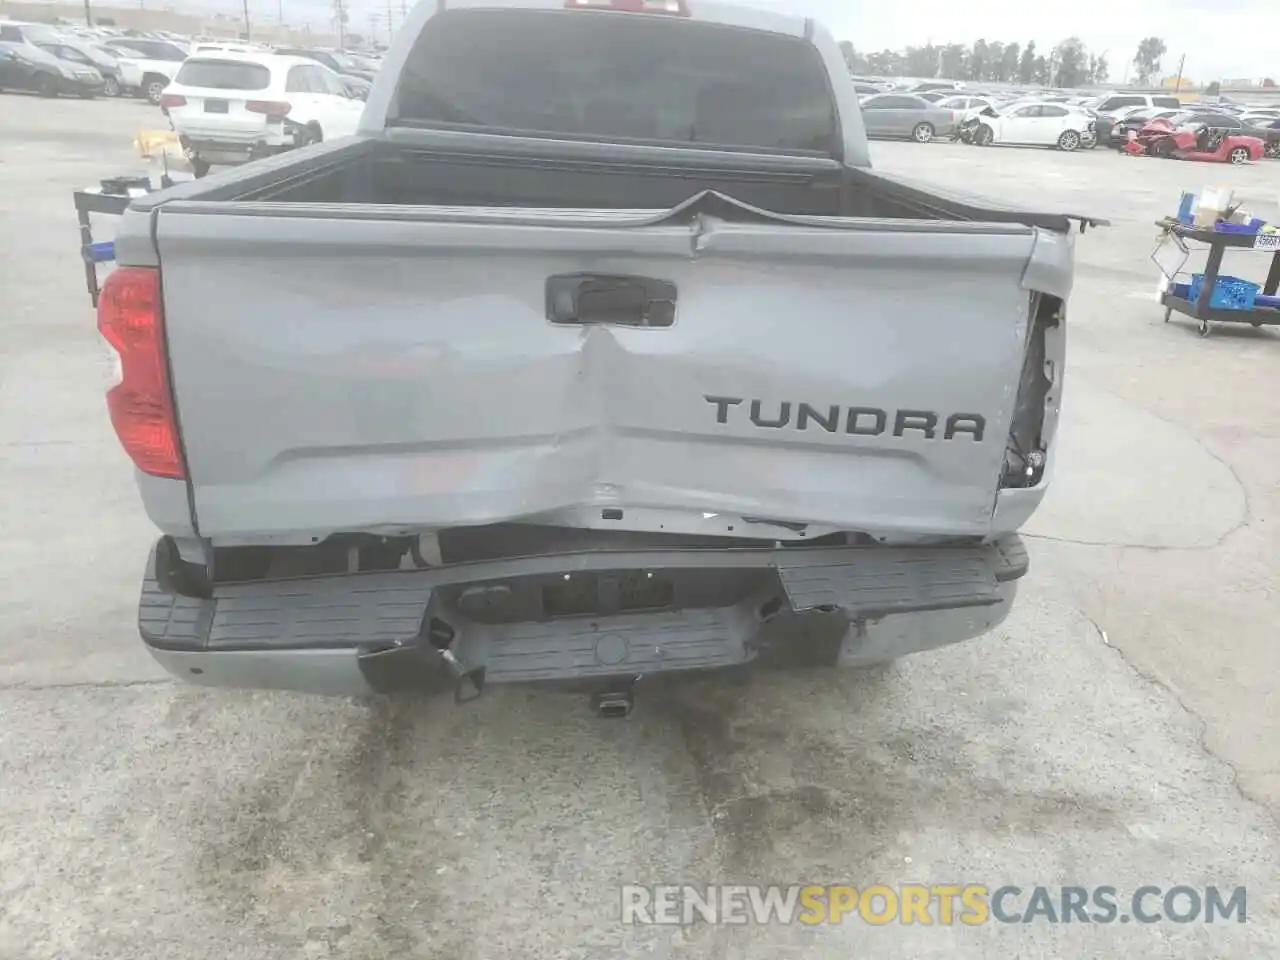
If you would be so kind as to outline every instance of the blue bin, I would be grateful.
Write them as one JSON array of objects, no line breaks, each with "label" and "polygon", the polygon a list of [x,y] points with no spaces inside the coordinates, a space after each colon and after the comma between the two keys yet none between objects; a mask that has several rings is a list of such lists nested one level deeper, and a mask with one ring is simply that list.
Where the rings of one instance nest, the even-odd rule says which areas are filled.
[{"label": "blue bin", "polygon": [[1214,228],[1215,232],[1232,234],[1251,235],[1256,235],[1263,223],[1255,218],[1246,224],[1240,224],[1224,222],[1217,223]]},{"label": "blue bin", "polygon": [[[1219,274],[1211,295],[1210,306],[1217,309],[1247,311],[1254,309],[1257,296],[1261,290],[1261,285],[1240,278]],[[1204,280],[1204,274],[1193,274],[1188,297],[1192,302],[1198,301]]]},{"label": "blue bin", "polygon": [[1185,225],[1190,226],[1194,223],[1194,213],[1193,209],[1195,200],[1195,195],[1189,192],[1183,192],[1181,195],[1177,220]]},{"label": "blue bin", "polygon": [[92,262],[97,263],[114,261],[115,258],[114,241],[99,241],[93,243],[88,247],[87,252],[88,259]]}]

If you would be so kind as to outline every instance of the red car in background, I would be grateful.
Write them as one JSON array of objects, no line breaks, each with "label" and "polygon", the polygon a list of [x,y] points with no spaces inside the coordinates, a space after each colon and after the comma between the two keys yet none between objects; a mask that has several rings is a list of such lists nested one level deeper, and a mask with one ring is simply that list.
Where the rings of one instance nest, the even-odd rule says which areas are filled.
[{"label": "red car in background", "polygon": [[1175,128],[1167,118],[1154,118],[1130,136],[1121,149],[1127,154],[1137,156],[1151,156],[1205,162],[1223,162],[1235,164],[1261,160],[1265,155],[1266,143],[1257,137],[1235,134],[1203,124],[1195,124]]}]

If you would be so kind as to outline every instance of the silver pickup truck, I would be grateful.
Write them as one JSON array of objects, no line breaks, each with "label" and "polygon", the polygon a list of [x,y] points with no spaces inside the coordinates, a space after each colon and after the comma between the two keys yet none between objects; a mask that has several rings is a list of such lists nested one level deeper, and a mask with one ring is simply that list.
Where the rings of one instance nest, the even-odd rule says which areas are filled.
[{"label": "silver pickup truck", "polygon": [[121,357],[108,408],[160,537],[145,565],[140,600],[141,637],[162,665],[191,683],[351,694],[414,688],[474,697],[489,683],[556,681],[593,691],[603,714],[627,713],[636,680],[657,674],[752,666],[873,664],[986,633],[1006,617],[1028,560],[1016,532],[1044,497],[1063,382],[1065,304],[1072,281],[1072,232],[1096,220],[1012,209],[942,194],[872,170],[855,91],[834,39],[809,20],[699,0],[434,0],[415,7],[390,51],[355,138],[317,144],[135,200],[123,220],[99,308],[99,329]]}]

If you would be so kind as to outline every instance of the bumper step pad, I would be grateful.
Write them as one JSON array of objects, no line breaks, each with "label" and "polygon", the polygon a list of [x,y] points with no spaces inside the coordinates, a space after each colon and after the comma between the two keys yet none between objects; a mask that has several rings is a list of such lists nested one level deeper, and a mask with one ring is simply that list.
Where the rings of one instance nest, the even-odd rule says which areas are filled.
[{"label": "bumper step pad", "polygon": [[691,669],[708,669],[741,664],[748,658],[746,645],[755,627],[736,607],[614,617],[602,622],[585,617],[545,622],[480,627],[467,635],[460,657],[485,662],[489,682],[537,681],[568,677],[614,676],[621,672],[638,674]]},{"label": "bumper step pad", "polygon": [[143,584],[139,613],[141,635],[154,645],[167,647],[196,646],[209,650],[266,647],[284,649],[365,646],[392,646],[417,641],[433,594],[432,588],[401,574],[368,574],[220,585],[213,599],[193,598],[170,592],[156,575],[154,554]]},{"label": "bumper step pad", "polygon": [[899,613],[981,606],[1000,603],[997,570],[1006,561],[990,548],[950,548],[946,550],[930,551],[889,549],[864,551],[862,556],[851,557],[849,550],[809,556],[794,564],[783,554],[776,566],[784,589],[794,609],[802,611],[820,608],[840,609],[856,620]]}]

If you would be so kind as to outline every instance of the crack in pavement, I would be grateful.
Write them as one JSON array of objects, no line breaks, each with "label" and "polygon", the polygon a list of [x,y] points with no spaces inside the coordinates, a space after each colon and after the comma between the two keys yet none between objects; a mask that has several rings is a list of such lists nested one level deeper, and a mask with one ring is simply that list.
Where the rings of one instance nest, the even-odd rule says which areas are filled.
[{"label": "crack in pavement", "polygon": [[1209,743],[1209,723],[1204,717],[1187,705],[1180,693],[1164,678],[1141,668],[1132,660],[1121,646],[1111,641],[1110,635],[1095,619],[1082,609],[1076,609],[1094,629],[1105,646],[1114,651],[1123,664],[1138,678],[1170,696],[1180,709],[1198,724],[1197,746],[1204,755],[1222,764],[1229,773],[1229,781],[1233,790],[1242,801],[1258,808],[1266,819],[1276,826],[1280,826],[1280,819],[1263,798],[1254,795],[1242,785],[1239,771],[1233,762],[1213,749]]},{"label": "crack in pavement", "polygon": [[155,678],[153,679],[86,681],[39,683],[0,683],[0,692],[19,691],[17,692],[71,689],[108,689],[153,686],[173,685],[177,682],[171,678]]},{"label": "crack in pavement", "polygon": [[[1023,538],[1070,545],[1090,547],[1145,551],[1153,553],[1168,553],[1210,551],[1225,546],[1227,540],[1240,531],[1252,525],[1247,516],[1225,531],[1214,543],[1185,546],[1135,543],[1127,541],[1098,541],[1024,532],[1019,532]],[[1245,498],[1247,511],[1248,498],[1246,491]]]},{"label": "crack in pavement", "polygon": [[1208,447],[1200,436],[1190,427],[1163,415],[1102,385],[1097,381],[1086,376],[1080,376],[1090,387],[1140,411],[1157,421],[1185,434],[1206,454],[1229,472],[1239,491],[1243,502],[1241,516],[1212,543],[1195,546],[1150,545],[1125,541],[1096,541],[1054,536],[1046,534],[1022,533],[1023,538],[1083,546],[1123,548],[1156,552],[1195,551],[1211,550],[1224,545],[1234,534],[1252,525],[1254,518],[1252,498],[1248,487],[1233,464]]}]

